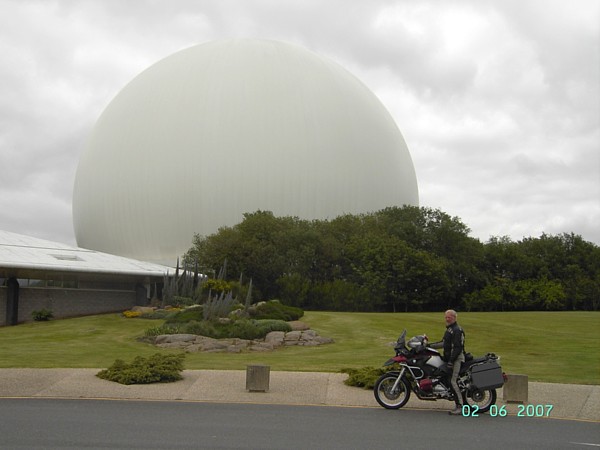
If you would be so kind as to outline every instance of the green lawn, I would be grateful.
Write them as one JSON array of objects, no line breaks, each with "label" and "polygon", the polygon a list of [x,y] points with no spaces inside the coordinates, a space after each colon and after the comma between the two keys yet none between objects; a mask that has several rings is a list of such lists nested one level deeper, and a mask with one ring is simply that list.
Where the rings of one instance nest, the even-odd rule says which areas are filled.
[{"label": "green lawn", "polygon": [[[500,355],[503,368],[507,373],[528,374],[531,381],[539,381],[584,384],[600,384],[600,312],[507,312],[503,313],[459,313],[459,322],[466,331],[467,350],[477,356],[490,351]],[[272,352],[232,354],[222,353],[200,353],[187,355],[185,364],[187,369],[245,369],[246,365],[261,363],[270,365],[272,370],[336,372],[345,367],[379,366],[393,354],[393,348],[389,346],[405,327],[409,336],[426,333],[432,341],[440,339],[444,330],[443,313],[353,313],[307,312],[302,319],[323,336],[334,338],[336,343],[317,347],[290,347]],[[162,322],[139,319],[129,319],[113,314],[26,324],[0,328],[0,367],[63,368],[107,368],[117,357],[128,361],[139,355],[148,356],[159,350],[149,345],[138,342],[136,338],[143,335],[144,330]]]}]

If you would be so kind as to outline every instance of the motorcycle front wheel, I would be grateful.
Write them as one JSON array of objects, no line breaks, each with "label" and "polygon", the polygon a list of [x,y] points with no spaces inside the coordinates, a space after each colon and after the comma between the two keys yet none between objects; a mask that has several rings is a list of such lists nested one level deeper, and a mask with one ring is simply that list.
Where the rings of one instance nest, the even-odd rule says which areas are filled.
[{"label": "motorcycle front wheel", "polygon": [[478,412],[484,413],[488,411],[496,402],[497,398],[496,389],[487,389],[481,390],[477,389],[469,393],[463,393],[463,399],[465,403],[472,407],[477,406],[478,408]]},{"label": "motorcycle front wheel", "polygon": [[404,378],[401,379],[394,391],[393,388],[399,374],[394,372],[382,375],[375,384],[374,389],[374,396],[378,403],[383,407],[387,409],[399,409],[407,403],[410,397],[410,387],[408,381]]}]

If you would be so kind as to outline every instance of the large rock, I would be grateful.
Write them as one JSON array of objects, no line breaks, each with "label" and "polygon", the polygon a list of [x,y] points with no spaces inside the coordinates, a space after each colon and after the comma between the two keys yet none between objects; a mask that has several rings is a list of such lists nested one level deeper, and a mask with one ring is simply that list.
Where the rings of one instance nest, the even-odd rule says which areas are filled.
[{"label": "large rock", "polygon": [[289,346],[288,342],[296,342],[300,339],[302,331],[292,331],[287,333],[286,332],[284,340],[287,346],[288,344]]},{"label": "large rock", "polygon": [[265,338],[265,343],[269,343],[273,345],[273,347],[278,347],[284,345],[284,341],[286,332],[281,331],[273,331],[269,333],[268,333]]},{"label": "large rock", "polygon": [[194,342],[198,336],[193,334],[170,334],[168,335],[160,335],[155,338],[155,344],[177,343],[184,342]]},{"label": "large rock", "polygon": [[174,348],[181,349],[187,352],[222,352],[239,353],[245,351],[251,351],[258,352],[271,351],[282,346],[315,346],[323,344],[332,343],[333,339],[321,337],[313,330],[298,330],[287,332],[275,331],[268,333],[264,340],[256,340],[252,341],[237,338],[223,339],[218,339],[192,334],[183,334],[161,335],[154,338],[154,343],[157,347],[166,348]]},{"label": "large rock", "polygon": [[150,314],[154,312],[155,310],[155,308],[153,307],[135,306],[131,308],[131,311],[136,312],[138,312],[142,314]]},{"label": "large rock", "polygon": [[307,330],[310,328],[306,323],[299,321],[290,321],[286,323],[288,323],[293,331],[302,331]]}]

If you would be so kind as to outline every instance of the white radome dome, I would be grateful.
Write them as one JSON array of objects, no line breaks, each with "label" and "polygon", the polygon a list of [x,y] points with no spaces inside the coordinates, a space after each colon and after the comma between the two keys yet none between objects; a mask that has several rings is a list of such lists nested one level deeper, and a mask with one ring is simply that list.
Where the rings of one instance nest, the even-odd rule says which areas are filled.
[{"label": "white radome dome", "polygon": [[332,219],[339,215],[372,212],[389,206],[418,205],[418,188],[413,164],[405,142],[393,119],[375,95],[350,73],[335,63],[298,46],[280,42],[261,40],[224,40],[195,46],[176,53],[156,63],[132,80],[113,100],[99,118],[77,168],[73,198],[73,219],[77,243],[81,247],[148,261],[172,263],[192,246],[193,234],[210,235],[223,226],[231,226],[243,220],[243,213],[266,209],[278,216],[297,216],[303,219]]}]

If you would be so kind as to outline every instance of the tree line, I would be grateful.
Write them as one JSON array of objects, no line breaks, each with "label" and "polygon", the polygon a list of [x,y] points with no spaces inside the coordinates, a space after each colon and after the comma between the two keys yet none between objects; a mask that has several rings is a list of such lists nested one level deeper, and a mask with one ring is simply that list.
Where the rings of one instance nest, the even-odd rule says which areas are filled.
[{"label": "tree line", "polygon": [[241,274],[253,280],[253,298],[278,299],[285,304],[311,310],[354,311],[437,311],[451,308],[470,311],[548,310],[598,310],[600,306],[600,247],[575,234],[545,235],[515,242],[507,237],[492,237],[486,244],[469,236],[470,230],[459,218],[450,216],[441,210],[423,207],[405,206],[388,208],[368,214],[340,216],[332,220],[303,220],[296,217],[277,217],[268,211],[245,213],[242,222],[232,227],[224,227],[211,236],[194,235],[192,246],[183,259],[189,264],[197,264],[209,276],[227,261],[228,273],[236,279]]}]

